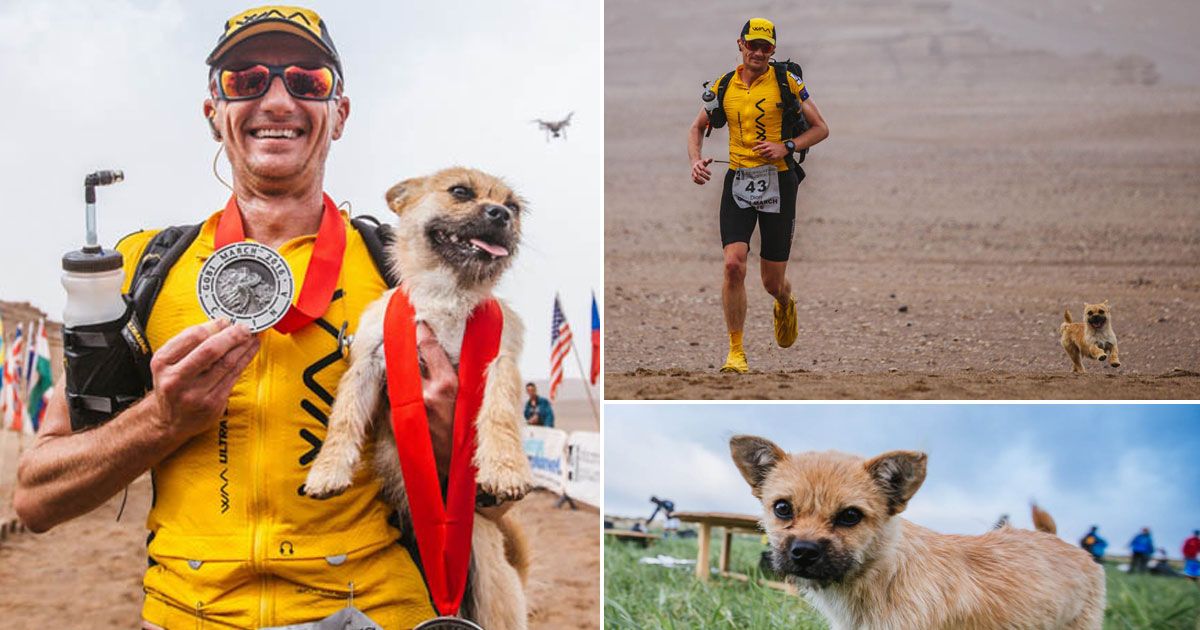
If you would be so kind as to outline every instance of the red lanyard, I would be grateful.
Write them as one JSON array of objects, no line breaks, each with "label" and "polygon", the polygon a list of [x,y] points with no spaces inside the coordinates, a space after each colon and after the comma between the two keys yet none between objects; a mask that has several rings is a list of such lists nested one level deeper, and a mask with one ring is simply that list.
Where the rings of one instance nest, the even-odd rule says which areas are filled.
[{"label": "red lanyard", "polygon": [[452,451],[446,499],[443,505],[419,373],[414,310],[402,286],[393,293],[386,310],[384,326],[384,345],[388,390],[394,434],[417,543],[430,592],[439,614],[454,615],[459,609],[464,592],[469,561],[476,493],[476,469],[473,462],[476,441],[475,420],[482,402],[487,368],[499,353],[503,316],[497,301],[489,300],[479,305],[468,319],[459,362],[459,384],[454,417]]},{"label": "red lanyard", "polygon": [[[333,298],[340,272],[346,241],[344,224],[334,202],[327,194],[323,194],[323,214],[304,281],[296,301],[273,328],[282,334],[289,334],[305,326],[324,314]],[[214,238],[214,249],[245,240],[245,233],[241,215],[235,196],[231,196],[218,222]]]}]

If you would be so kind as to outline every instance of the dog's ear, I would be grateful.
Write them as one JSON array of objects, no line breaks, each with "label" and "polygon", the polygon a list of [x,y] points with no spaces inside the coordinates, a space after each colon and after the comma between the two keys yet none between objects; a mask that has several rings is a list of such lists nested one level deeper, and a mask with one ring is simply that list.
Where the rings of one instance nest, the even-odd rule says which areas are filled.
[{"label": "dog's ear", "polygon": [[769,473],[786,454],[780,447],[770,441],[760,437],[744,435],[738,435],[730,439],[730,448],[732,459],[742,475],[752,488],[754,496],[760,496],[760,488]]},{"label": "dog's ear", "polygon": [[889,515],[894,515],[904,511],[908,502],[925,480],[927,456],[923,453],[910,451],[893,451],[880,455],[864,464],[865,468],[887,499]]},{"label": "dog's ear", "polygon": [[385,194],[385,198],[390,208],[397,214],[401,214],[406,207],[415,201],[417,196],[416,192],[422,182],[422,178],[411,178],[400,182],[391,187]]}]

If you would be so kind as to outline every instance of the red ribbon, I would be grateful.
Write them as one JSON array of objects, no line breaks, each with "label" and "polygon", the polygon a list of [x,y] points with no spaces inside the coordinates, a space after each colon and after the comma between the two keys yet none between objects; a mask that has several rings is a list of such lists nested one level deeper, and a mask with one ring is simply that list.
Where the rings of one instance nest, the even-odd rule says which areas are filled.
[{"label": "red ribbon", "polygon": [[459,609],[464,592],[470,555],[476,492],[476,469],[473,461],[476,444],[475,421],[482,403],[487,369],[499,352],[503,315],[497,301],[489,300],[477,306],[468,319],[460,355],[458,394],[455,407],[451,461],[444,505],[435,461],[419,371],[414,310],[403,286],[393,293],[386,310],[384,325],[384,346],[388,392],[392,416],[392,425],[420,555],[432,598],[440,615],[455,615]]},{"label": "red ribbon", "polygon": [[[325,313],[336,289],[346,243],[345,226],[334,202],[327,194],[323,194],[324,210],[303,284],[295,302],[272,328],[283,334],[289,334],[307,325]],[[214,239],[214,250],[232,243],[244,241],[246,237],[240,210],[235,196],[231,196],[217,224]]]}]

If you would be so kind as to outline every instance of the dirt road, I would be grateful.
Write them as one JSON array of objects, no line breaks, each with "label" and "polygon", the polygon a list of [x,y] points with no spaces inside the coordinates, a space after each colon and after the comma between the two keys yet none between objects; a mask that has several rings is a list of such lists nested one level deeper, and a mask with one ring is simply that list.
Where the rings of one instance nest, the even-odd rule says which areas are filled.
[{"label": "dirt road", "polygon": [[[606,4],[606,393],[609,398],[841,398],[1200,398],[1200,313],[1200,100],[1200,88],[1184,80],[1164,81],[1150,58],[1124,52],[1056,53],[1006,23],[1002,33],[972,21],[959,2],[794,3],[773,6],[768,12],[779,28],[779,56],[802,62],[809,91],[830,125],[831,137],[809,153],[789,271],[799,309],[800,340],[787,351],[773,345],[770,299],[758,284],[757,235],[751,244],[746,348],[754,375],[739,379],[717,376],[727,345],[721,306],[722,259],[717,218],[719,182],[701,187],[690,183],[685,131],[699,108],[700,84],[737,65],[736,31],[747,18],[741,5],[704,1],[683,18],[655,5],[619,0]],[[1110,301],[1124,365],[1114,370],[1090,361],[1086,377],[1073,380],[1056,332],[1066,307],[1079,319],[1084,302]],[[1155,1],[1155,10],[1121,25],[1144,34],[1196,10]],[[1108,19],[1083,2],[1065,1],[1042,20],[1088,13],[1088,24]],[[721,129],[705,141],[705,155],[725,159],[728,136]],[[666,21],[675,25],[671,38],[653,36]],[[1036,11],[1034,3],[1017,3],[1012,10]],[[1180,31],[1166,29],[1164,43]]]}]

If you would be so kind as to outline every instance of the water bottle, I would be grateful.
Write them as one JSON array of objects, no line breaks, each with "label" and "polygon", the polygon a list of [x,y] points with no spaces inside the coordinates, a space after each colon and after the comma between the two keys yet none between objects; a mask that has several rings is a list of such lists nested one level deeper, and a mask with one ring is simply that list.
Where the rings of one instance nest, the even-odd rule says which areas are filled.
[{"label": "water bottle", "polygon": [[102,249],[98,243],[95,212],[95,187],[123,181],[122,171],[99,171],[85,177],[86,224],[86,241],[81,249],[67,252],[62,258],[62,283],[67,293],[67,302],[63,314],[63,337],[67,400],[73,429],[78,431],[107,421],[140,397],[145,390],[129,343],[123,334],[133,310],[122,294],[124,279],[122,255],[118,251]]}]

